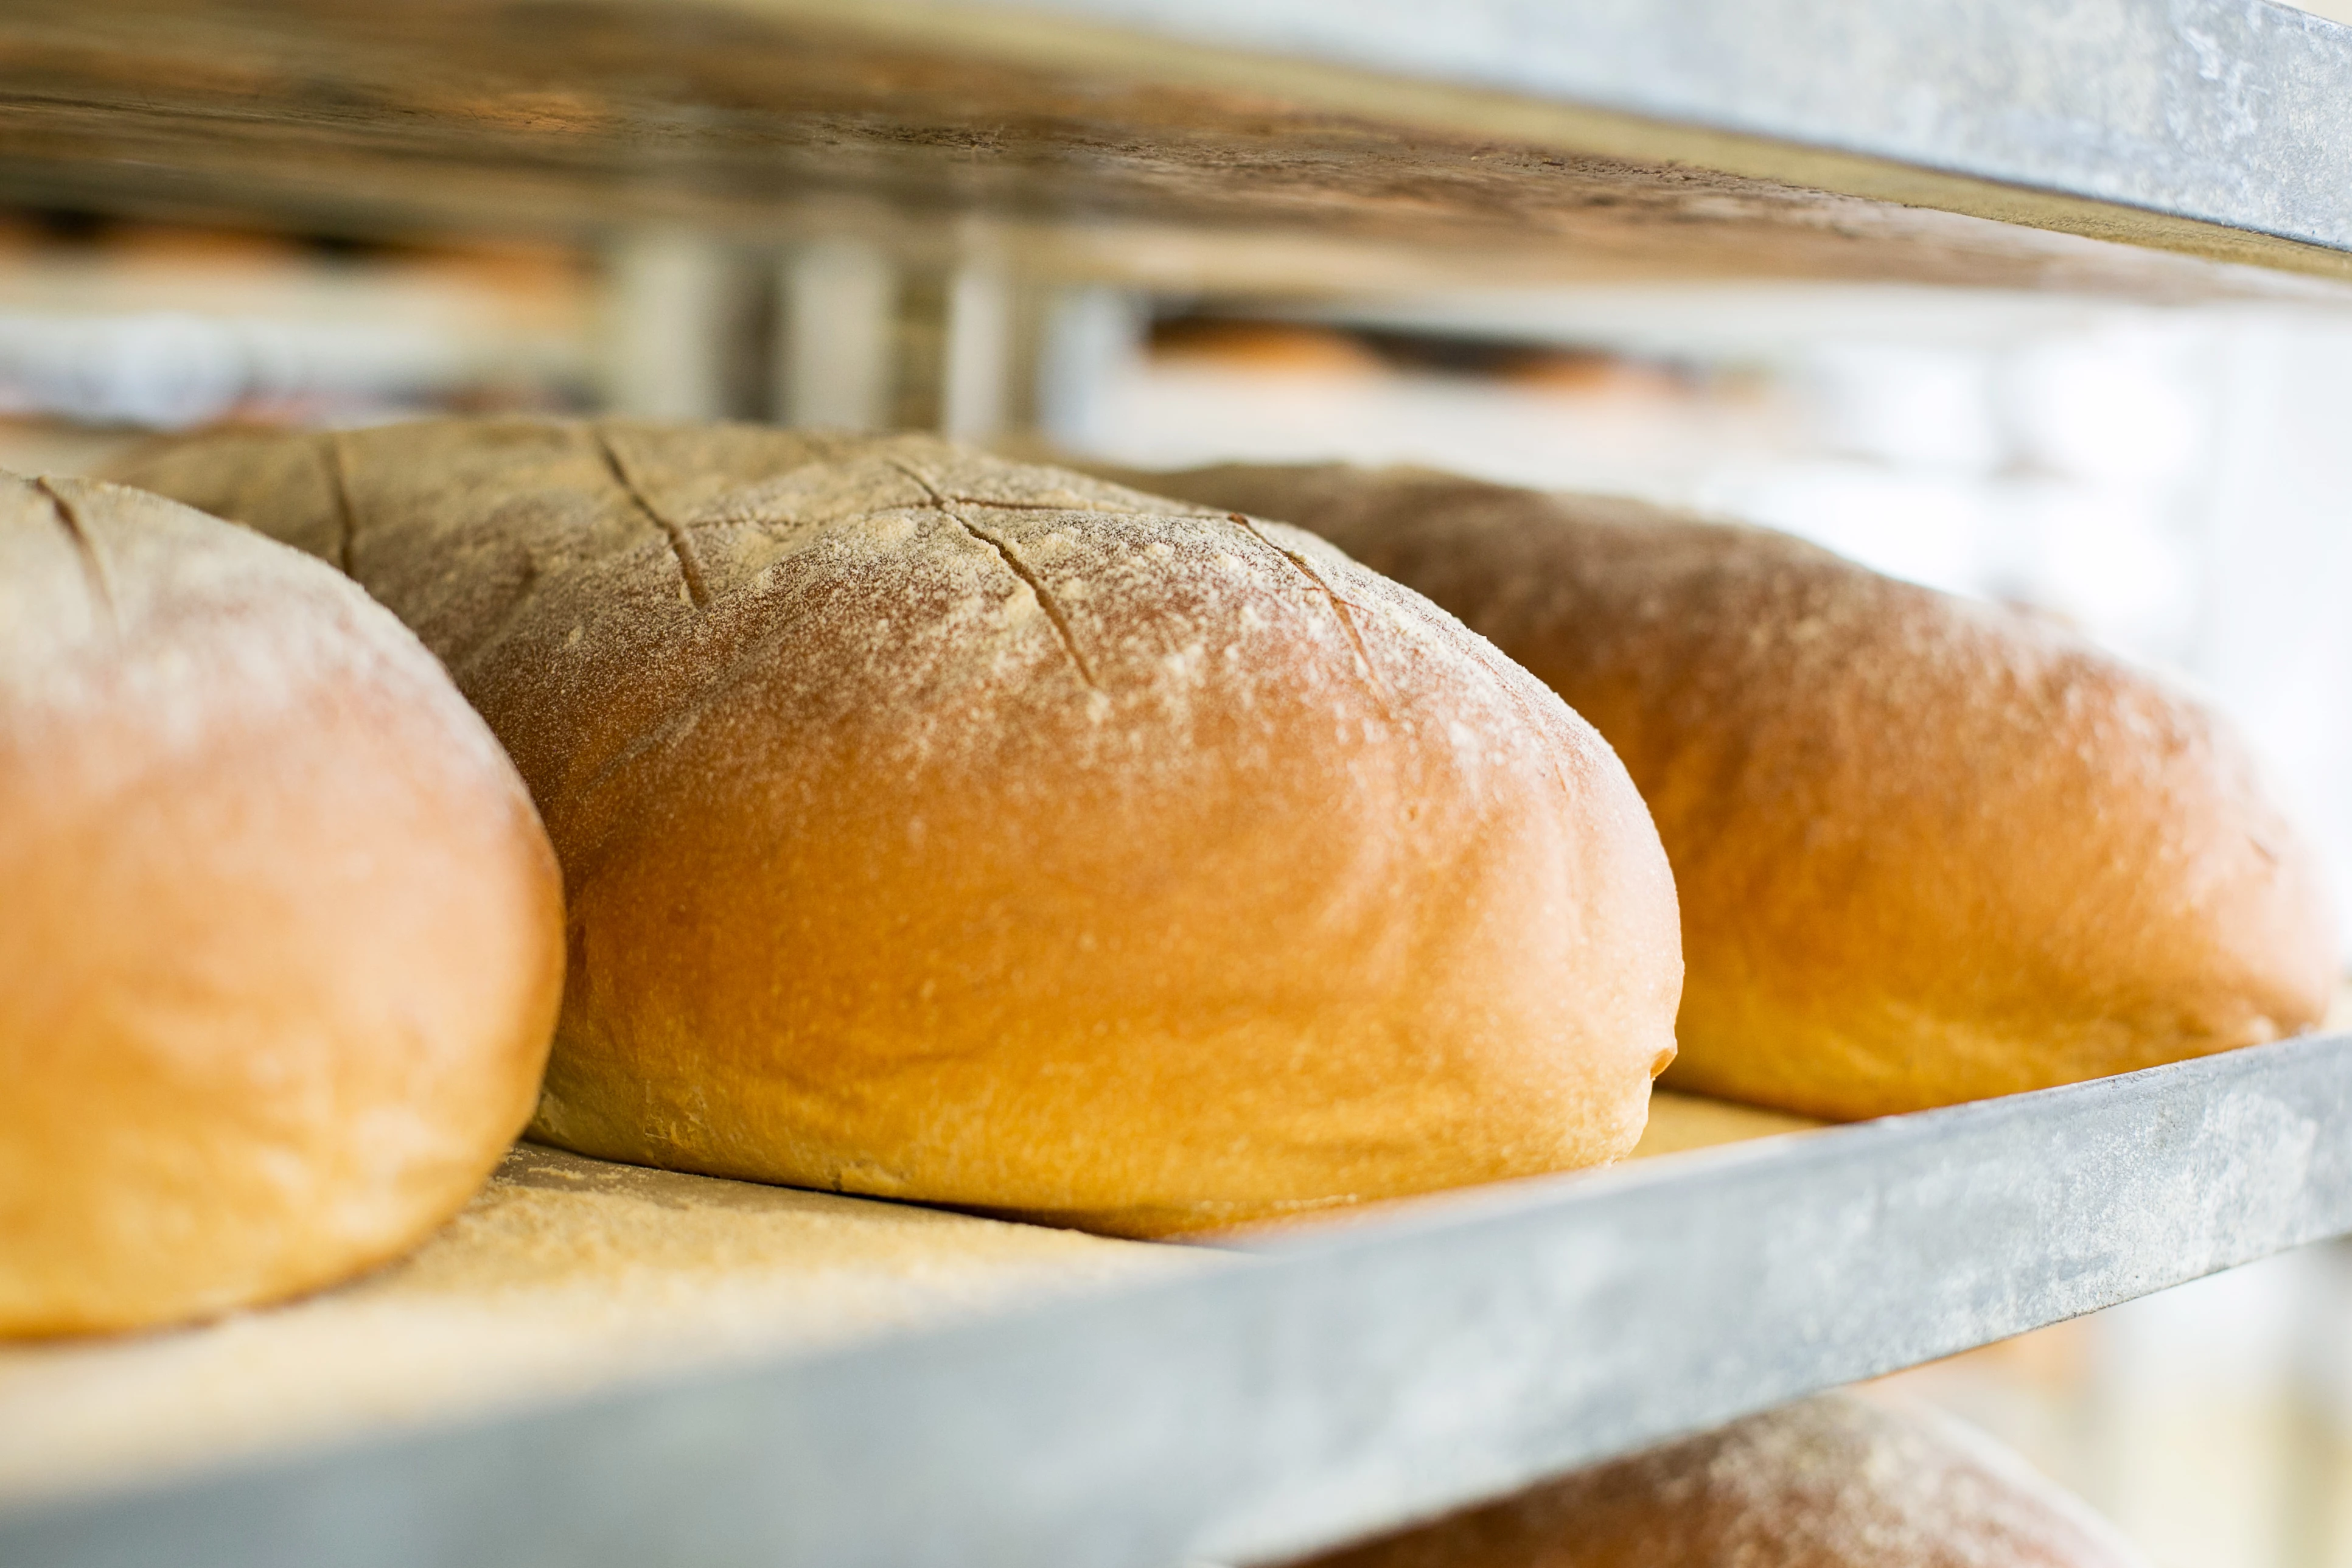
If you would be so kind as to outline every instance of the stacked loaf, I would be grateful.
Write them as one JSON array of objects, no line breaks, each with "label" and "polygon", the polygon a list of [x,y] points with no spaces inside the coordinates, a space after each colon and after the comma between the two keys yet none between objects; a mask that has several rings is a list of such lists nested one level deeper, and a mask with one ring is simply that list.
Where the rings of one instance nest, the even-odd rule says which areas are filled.
[{"label": "stacked loaf", "polygon": [[963,452],[926,437],[825,438],[754,428],[525,422],[412,424],[334,436],[211,435],[147,456],[124,475],[337,562],[422,635],[514,757],[545,819],[568,883],[570,970],[536,1135],[587,1154],[703,1172],[982,1208],[1146,1236],[1592,1163],[1625,1153],[1640,1132],[1650,1077],[1669,1060],[1680,968],[1673,886],[1649,817],[1610,748],[1554,695],[1446,614],[1304,533]]},{"label": "stacked loaf", "polygon": [[1305,526],[1459,615],[1591,719],[1625,763],[1656,821],[1678,883],[1687,971],[1671,1085],[1830,1118],[1864,1117],[2028,1090],[2278,1039],[2317,1023],[2334,986],[2336,944],[2310,853],[2264,789],[2244,744],[2211,708],[2048,622],[1891,580],[1784,534],[1690,518],[1626,501],[1551,496],[1424,472],[1239,466],[1134,478],[1166,494]]}]

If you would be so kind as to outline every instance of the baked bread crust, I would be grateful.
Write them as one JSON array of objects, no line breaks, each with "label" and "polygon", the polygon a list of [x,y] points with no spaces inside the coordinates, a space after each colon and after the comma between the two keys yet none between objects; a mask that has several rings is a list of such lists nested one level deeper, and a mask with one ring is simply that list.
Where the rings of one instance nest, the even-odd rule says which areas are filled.
[{"label": "baked bread crust", "polygon": [[333,1282],[404,1251],[463,1206],[528,1118],[561,994],[561,886],[551,850],[513,768],[417,640],[346,580],[291,549],[155,497],[86,481],[0,479],[0,1335],[123,1329],[200,1316]]},{"label": "baked bread crust", "polygon": [[326,437],[212,436],[147,456],[131,476],[341,561],[440,653],[530,780],[567,874],[572,958],[564,1016],[533,1134],[585,1154],[713,1174],[1013,1213],[1149,1236],[1612,1159],[1639,1136],[1650,1077],[1669,1057],[1680,968],[1672,883],[1646,812],[1610,749],[1556,697],[1447,615],[1303,534],[914,437],[821,437],[750,427],[508,422],[410,425]]},{"label": "baked bread crust", "polygon": [[1616,747],[1653,812],[1675,873],[1688,968],[1670,1086],[1833,1119],[1867,1117],[2049,1086],[2265,1041],[2313,1028],[2325,1014],[2336,968],[2335,936],[2313,857],[2266,794],[2248,751],[2226,722],[2204,704],[2046,621],[1889,579],[1783,533],[1696,519],[1630,501],[1553,496],[1421,471],[1237,467],[1129,477],[1134,484],[1298,523],[1454,612],[1559,693]]}]

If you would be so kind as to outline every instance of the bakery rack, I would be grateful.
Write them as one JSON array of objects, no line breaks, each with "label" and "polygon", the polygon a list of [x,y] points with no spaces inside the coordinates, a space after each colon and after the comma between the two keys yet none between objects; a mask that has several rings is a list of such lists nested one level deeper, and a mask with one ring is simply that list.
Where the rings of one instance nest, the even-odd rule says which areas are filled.
[{"label": "bakery rack", "polygon": [[[147,1343],[0,1352],[0,1562],[11,1568],[600,1564],[1132,1565],[1263,1562],[1313,1550],[1810,1392],[1953,1354],[2352,1228],[2352,1040],[2323,1035],[2074,1086],[1848,1127],[1780,1132],[1598,1171],[1453,1194],[1218,1248],[1141,1248],[833,1197],[646,1176],[527,1150],[435,1252],[386,1283]],[[2352,299],[2352,31],[2261,0],[1465,0],[1445,7],[1328,0],[16,0],[0,17],[0,196],[21,203],[357,234],[445,229],[787,247],[845,233],[887,248],[917,280],[991,269],[1021,291],[1098,282],[1325,296],[1421,286],[1717,276],[1911,280],[2167,299]],[[510,1291],[404,1339],[438,1262],[498,1239],[527,1190],[682,1215],[788,1283],[803,1253],[791,1321],[705,1354],[625,1354],[728,1286],[724,1270],[624,1257],[636,1312],[571,1358]],[[397,1382],[441,1357],[439,1393],[382,1418],[207,1427],[237,1391],[383,1368]],[[899,418],[939,421],[946,286],[902,291]],[[43,1470],[109,1399],[131,1437],[171,1426],[182,1447]],[[499,1381],[536,1353],[562,1375]]]}]

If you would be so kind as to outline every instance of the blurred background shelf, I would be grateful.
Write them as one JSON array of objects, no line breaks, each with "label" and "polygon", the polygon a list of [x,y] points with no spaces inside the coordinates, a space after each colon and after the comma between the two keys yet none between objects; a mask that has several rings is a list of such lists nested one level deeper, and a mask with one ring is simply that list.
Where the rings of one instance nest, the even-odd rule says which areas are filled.
[{"label": "blurred background shelf", "polygon": [[431,227],[580,234],[664,222],[770,241],[861,226],[897,242],[957,245],[942,216],[975,224],[1033,274],[1324,291],[1370,283],[1556,282],[1629,276],[1780,276],[2103,290],[2153,298],[2305,295],[2352,279],[2352,133],[2336,110],[2352,91],[2352,32],[2261,0],[1941,0],[1855,4],[1483,0],[1441,7],[1315,0],[1051,0],[1022,5],[937,0],[426,0],[391,8],[348,0],[21,0],[0,23],[0,191],[20,202],[364,234]]}]

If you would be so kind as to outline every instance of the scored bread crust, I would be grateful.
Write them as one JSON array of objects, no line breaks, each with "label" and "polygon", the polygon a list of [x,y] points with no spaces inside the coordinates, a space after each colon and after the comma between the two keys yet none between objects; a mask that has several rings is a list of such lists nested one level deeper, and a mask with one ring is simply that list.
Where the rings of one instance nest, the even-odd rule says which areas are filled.
[{"label": "scored bread crust", "polygon": [[1142,1236],[1602,1161],[1631,1148],[1654,1073],[1669,1057],[1680,967],[1672,884],[1649,818],[1608,747],[1551,694],[1448,616],[1306,535],[913,437],[821,437],[749,427],[509,422],[409,425],[324,437],[211,436],[146,456],[125,475],[339,559],[438,651],[530,782],[567,874],[572,958],[564,1014],[534,1134],[584,1153],[713,1174],[1000,1210]]},{"label": "scored bread crust", "polygon": [[2318,1023],[2335,981],[2335,936],[2313,856],[2268,797],[2244,745],[2214,710],[2047,621],[1889,579],[1783,533],[1691,518],[1631,501],[1548,495],[1422,471],[1236,466],[1125,477],[1140,486],[1296,522],[1460,615],[1591,720],[1624,760],[1657,822],[1678,883],[1687,971],[1670,1086],[1832,1118],[1860,1118],[2029,1090],[2278,1039]]},{"label": "scored bread crust", "polygon": [[404,1251],[463,1205],[529,1116],[561,992],[561,886],[551,853],[516,773],[425,648],[352,583],[296,551],[150,495],[86,481],[0,479],[0,1336],[131,1328],[209,1314],[341,1280]]},{"label": "scored bread crust", "polygon": [[2105,1520],[1984,1435],[1933,1410],[1833,1394],[1803,1401],[1656,1449],[1589,1469],[1514,1497],[1377,1542],[1294,1564],[1297,1568],[2147,1568],[2147,1559]]}]

